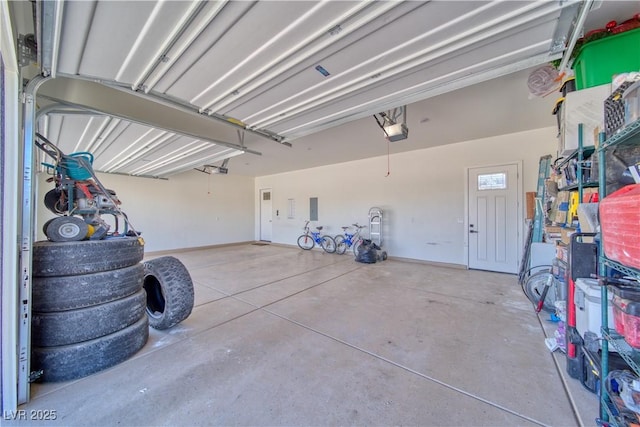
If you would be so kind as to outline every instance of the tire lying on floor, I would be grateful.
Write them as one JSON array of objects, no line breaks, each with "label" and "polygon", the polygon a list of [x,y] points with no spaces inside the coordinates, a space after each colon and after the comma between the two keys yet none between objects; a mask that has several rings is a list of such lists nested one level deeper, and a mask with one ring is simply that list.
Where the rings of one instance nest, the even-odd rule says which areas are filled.
[{"label": "tire lying on floor", "polygon": [[41,381],[65,381],[79,378],[113,366],[125,360],[142,348],[148,339],[148,318],[146,314],[146,294],[142,287],[144,275],[144,267],[140,262],[143,256],[143,241],[135,237],[120,237],[103,240],[70,242],[34,242],[32,293],[32,371],[42,371]]},{"label": "tire lying on floor", "polygon": [[147,294],[147,311],[150,327],[161,330],[171,328],[189,316],[192,310],[194,302],[194,293],[192,280],[186,267],[175,257],[165,256],[144,262],[144,275],[143,286]]}]

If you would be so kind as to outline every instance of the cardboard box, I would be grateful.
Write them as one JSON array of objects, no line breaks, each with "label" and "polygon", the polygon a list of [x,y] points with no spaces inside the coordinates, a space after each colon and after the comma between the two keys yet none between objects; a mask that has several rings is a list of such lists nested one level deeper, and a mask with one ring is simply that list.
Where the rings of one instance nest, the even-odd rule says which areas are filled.
[{"label": "cardboard box", "polygon": [[582,203],[589,203],[596,202],[598,199],[598,188],[590,187],[588,188],[583,188],[583,198]]},{"label": "cardboard box", "polygon": [[535,215],[535,202],[536,192],[526,192],[526,219],[533,219]]},{"label": "cardboard box", "polygon": [[550,218],[553,223],[558,224],[564,225],[567,221],[567,214],[569,207],[569,202],[570,192],[566,191],[560,191],[557,196],[554,202],[554,209],[551,214]]},{"label": "cardboard box", "polygon": [[575,228],[567,227],[561,229],[561,240],[563,244],[569,245],[571,240],[571,236],[577,231]]},{"label": "cardboard box", "polygon": [[568,246],[561,242],[559,242],[556,246],[556,258],[566,263],[568,263]]},{"label": "cardboard box", "polygon": [[561,240],[561,232],[562,228],[558,226],[545,225],[544,230],[544,237],[546,242],[551,243],[556,242]]},{"label": "cardboard box", "polygon": [[604,101],[611,93],[611,84],[604,84],[602,85],[567,93],[562,109],[561,136],[559,140],[559,156],[566,156],[570,154],[578,148],[578,125],[583,124],[583,147],[592,146],[597,145],[599,131],[604,128],[603,124],[604,120]]}]

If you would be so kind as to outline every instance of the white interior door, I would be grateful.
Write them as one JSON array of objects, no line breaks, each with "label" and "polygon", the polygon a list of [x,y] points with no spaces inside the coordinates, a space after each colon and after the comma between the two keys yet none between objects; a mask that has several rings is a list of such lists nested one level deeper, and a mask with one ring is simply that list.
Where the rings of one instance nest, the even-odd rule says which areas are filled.
[{"label": "white interior door", "polygon": [[468,260],[469,268],[509,273],[517,273],[519,253],[518,246],[518,212],[519,182],[518,163],[490,167],[470,168],[468,175],[468,202],[469,216],[468,220],[469,246],[469,256]]},{"label": "white interior door", "polygon": [[272,237],[272,204],[271,189],[260,189],[260,241],[271,241]]}]

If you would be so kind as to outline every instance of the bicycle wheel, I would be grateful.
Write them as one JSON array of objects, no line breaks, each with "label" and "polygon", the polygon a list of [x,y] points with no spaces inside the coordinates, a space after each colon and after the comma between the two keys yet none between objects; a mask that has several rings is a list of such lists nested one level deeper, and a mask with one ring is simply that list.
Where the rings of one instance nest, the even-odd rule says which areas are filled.
[{"label": "bicycle wheel", "polygon": [[321,247],[328,253],[334,253],[336,250],[336,244],[334,240],[331,236],[326,235],[321,237]]},{"label": "bicycle wheel", "polygon": [[336,253],[341,255],[345,253],[347,249],[347,244],[344,237],[345,236],[339,235],[334,238],[336,250],[335,251]]},{"label": "bicycle wheel", "polygon": [[315,243],[313,237],[307,234],[305,234],[298,237],[297,243],[300,248],[304,250],[308,250],[312,249],[315,245]]},{"label": "bicycle wheel", "polygon": [[358,248],[362,245],[363,241],[363,239],[359,238],[358,240],[354,242],[353,247],[353,252],[356,257],[358,254]]},{"label": "bicycle wheel", "polygon": [[551,272],[545,271],[539,271],[528,278],[523,288],[525,293],[525,294],[536,308],[544,291],[544,287],[550,282],[551,287],[546,294],[542,309],[548,312],[554,312],[555,308],[554,304],[556,299],[555,296],[555,288],[558,284]]}]

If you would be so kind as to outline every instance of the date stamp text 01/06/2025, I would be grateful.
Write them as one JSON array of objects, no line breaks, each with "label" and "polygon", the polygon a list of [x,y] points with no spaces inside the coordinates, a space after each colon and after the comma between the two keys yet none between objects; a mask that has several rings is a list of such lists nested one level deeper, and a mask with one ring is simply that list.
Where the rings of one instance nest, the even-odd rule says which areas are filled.
[{"label": "date stamp text 01/06/2025", "polygon": [[57,410],[28,410],[21,409],[13,411],[3,411],[3,419],[7,421],[13,420],[18,421],[52,421],[57,419]]}]

